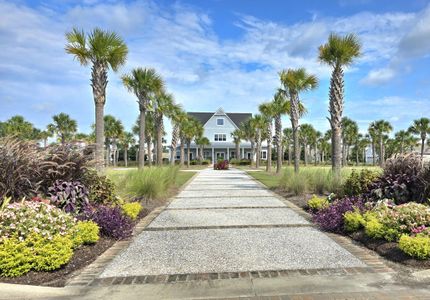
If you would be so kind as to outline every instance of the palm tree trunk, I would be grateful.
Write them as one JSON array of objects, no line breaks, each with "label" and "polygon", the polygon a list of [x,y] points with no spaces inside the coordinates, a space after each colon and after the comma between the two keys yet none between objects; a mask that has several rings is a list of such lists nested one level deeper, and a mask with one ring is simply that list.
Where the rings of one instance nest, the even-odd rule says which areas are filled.
[{"label": "palm tree trunk", "polygon": [[[100,101],[100,102],[95,99],[95,122],[96,144],[96,148],[95,152],[96,160],[96,168],[99,172],[103,169],[104,165],[104,145],[105,141],[104,132],[104,95],[99,96],[103,98],[103,102]],[[96,94],[95,97],[96,99]]]},{"label": "palm tree trunk", "polygon": [[[140,110],[139,125],[139,151],[138,168],[144,168],[145,160],[145,133],[146,111],[143,109]],[[150,147],[148,147],[148,154],[149,156],[149,151]]]},{"label": "palm tree trunk", "polygon": [[152,143],[151,138],[147,138],[147,150],[148,166],[152,166]]},{"label": "palm tree trunk", "polygon": [[288,143],[288,165],[291,165],[292,157],[292,151],[290,143]]},{"label": "palm tree trunk", "polygon": [[113,166],[116,167],[117,165],[117,150],[116,139],[113,139],[112,143],[113,153]]},{"label": "palm tree trunk", "polygon": [[201,165],[203,161],[203,157],[204,147],[202,144],[200,147],[199,158],[200,163]]},{"label": "palm tree trunk", "polygon": [[282,123],[281,116],[279,113],[275,118],[275,132],[276,144],[277,156],[277,160],[276,173],[280,174],[282,167],[282,147],[281,149],[282,143]]},{"label": "palm tree trunk", "polygon": [[343,71],[340,65],[336,65],[333,70],[331,79],[330,88],[329,100],[330,123],[332,131],[332,169],[337,177],[340,177],[341,168],[342,160],[342,128],[341,123],[343,111],[344,82],[343,77]]},{"label": "palm tree trunk", "polygon": [[422,144],[421,142],[421,160],[423,160],[424,151],[425,145],[425,137],[423,138],[422,136],[421,140]]},{"label": "palm tree trunk", "polygon": [[256,168],[258,168],[260,167],[261,153],[261,131],[259,128],[257,131],[257,140],[256,144],[257,148],[256,159]]},{"label": "palm tree trunk", "polygon": [[163,124],[162,115],[161,118],[158,118],[157,131],[157,154],[157,165],[160,166],[161,166],[163,161],[162,162],[163,149],[162,140],[164,128]]},{"label": "palm tree trunk", "polygon": [[315,145],[314,152],[315,150],[314,155],[314,160],[315,160],[314,164],[316,167],[317,163],[317,146],[315,143]]},{"label": "palm tree trunk", "polygon": [[184,151],[185,146],[185,142],[183,138],[181,138],[180,147],[180,166],[184,166],[185,154],[185,149]]},{"label": "palm tree trunk", "polygon": [[236,144],[236,159],[238,162],[239,164],[240,156],[240,143],[236,143],[235,146]]},{"label": "palm tree trunk", "polygon": [[307,166],[308,161],[307,150],[307,146],[304,142],[303,146],[304,150],[304,165]]},{"label": "palm tree trunk", "polygon": [[171,155],[170,164],[173,165],[175,164],[176,150],[177,144],[179,137],[179,126],[176,124],[174,124],[172,132],[171,151]]},{"label": "palm tree trunk", "polygon": [[268,129],[267,148],[267,161],[266,170],[267,172],[271,172],[272,166],[272,160],[271,156],[272,152],[272,135],[273,137],[272,128],[273,121],[271,118],[269,121]]},{"label": "palm tree trunk", "polygon": [[125,167],[128,167],[128,149],[126,146],[124,149],[124,159]]},{"label": "palm tree trunk", "polygon": [[372,154],[373,164],[375,167],[376,163],[376,148],[374,139],[372,139]]},{"label": "palm tree trunk", "polygon": [[251,167],[255,162],[255,144],[254,140],[251,140]]},{"label": "palm tree trunk", "polygon": [[379,143],[380,145],[379,144],[380,148],[380,159],[379,163],[381,167],[382,166],[384,165],[384,160],[383,145],[383,139],[382,135],[381,135]]},{"label": "palm tree trunk", "polygon": [[187,168],[191,167],[190,166],[190,158],[191,150],[190,152],[191,148],[191,142],[189,139],[187,142]]}]

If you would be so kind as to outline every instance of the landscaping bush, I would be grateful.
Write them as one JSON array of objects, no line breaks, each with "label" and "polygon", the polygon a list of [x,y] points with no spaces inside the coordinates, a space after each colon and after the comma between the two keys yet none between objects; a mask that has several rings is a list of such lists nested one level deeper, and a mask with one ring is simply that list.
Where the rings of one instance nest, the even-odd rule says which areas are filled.
[{"label": "landscaping bush", "polygon": [[82,182],[89,192],[88,196],[90,203],[103,204],[116,204],[118,199],[115,194],[115,185],[110,179],[105,176],[99,175],[96,171],[92,170],[87,170],[82,178]]},{"label": "landscaping bush", "polygon": [[93,221],[99,226],[101,235],[118,240],[126,238],[131,236],[134,223],[130,218],[123,214],[121,208],[117,207],[110,207],[101,205],[97,207],[92,209],[87,209],[85,212],[85,218]]},{"label": "landscaping bush", "polygon": [[410,202],[412,201],[422,203],[427,202],[429,197],[430,173],[428,166],[424,167],[419,156],[412,154],[400,155],[387,161],[382,175],[375,183],[370,186],[369,198],[374,200],[387,199],[393,199],[396,204],[400,204]]},{"label": "landscaping bush", "polygon": [[131,203],[126,203],[121,206],[123,207],[121,207],[125,215],[129,217],[130,219],[135,220],[136,220],[143,208],[141,204],[137,202],[133,202]]},{"label": "landscaping bush", "polygon": [[42,173],[46,172],[49,165],[43,161],[44,157],[43,152],[39,150],[36,144],[28,141],[24,141],[9,137],[0,139],[0,200],[4,197],[10,197],[13,199],[21,199],[24,197],[30,198],[36,195],[40,191],[42,180]]},{"label": "landscaping bush", "polygon": [[129,171],[119,182],[119,183],[123,188],[126,194],[133,197],[143,198],[149,200],[158,198],[166,195],[170,187],[174,184],[179,168],[177,167],[155,167],[151,168],[147,168]]},{"label": "landscaping bush", "polygon": [[251,165],[251,160],[247,159],[242,159],[239,161],[239,165],[243,166],[247,166]]},{"label": "landscaping bush", "polygon": [[307,180],[305,176],[304,177],[304,173],[300,172],[296,175],[293,170],[289,168],[288,168],[284,171],[283,175],[280,180],[280,187],[284,189],[288,192],[291,192],[296,195],[301,195],[305,193],[307,189]]},{"label": "landscaping bush", "polygon": [[85,207],[89,205],[88,195],[88,191],[84,185],[77,181],[70,182],[58,180],[48,189],[48,194],[51,199],[51,203],[67,212],[79,212],[86,208]]},{"label": "landscaping bush", "polygon": [[62,236],[57,234],[48,239],[40,234],[32,233],[24,240],[16,235],[5,239],[0,244],[0,272],[1,276],[10,277],[15,277],[23,275],[33,269],[37,271],[49,271],[57,269],[69,262],[73,254],[71,239],[67,236]]},{"label": "landscaping bush", "polygon": [[335,232],[342,232],[344,229],[344,214],[349,211],[353,211],[357,209],[360,211],[365,211],[364,203],[363,199],[356,197],[347,197],[345,198],[339,199],[330,204],[330,206],[324,209],[320,210],[313,215],[314,222],[318,224],[323,230]]},{"label": "landscaping bush", "polygon": [[75,226],[71,229],[69,234],[71,239],[73,243],[73,248],[76,248],[82,245],[92,244],[96,243],[99,239],[99,227],[95,222],[91,221],[78,221]]},{"label": "landscaping bush", "polygon": [[33,201],[23,201],[23,202],[8,204],[0,213],[0,243],[5,239],[17,236],[21,239],[24,239],[32,233],[37,233],[46,238],[51,239],[56,235],[60,235],[65,236],[74,225],[75,224],[75,220],[72,216],[53,206],[43,202]]},{"label": "landscaping bush", "polygon": [[357,196],[367,192],[371,184],[375,182],[379,177],[379,172],[367,169],[363,169],[359,172],[354,170],[352,172],[346,180],[344,184],[344,191],[346,195],[351,196]]},{"label": "landscaping bush", "polygon": [[318,197],[315,195],[313,195],[313,196],[307,203],[308,206],[311,211],[316,212],[320,210],[328,207],[329,205],[327,198],[319,197]]},{"label": "landscaping bush", "polygon": [[354,232],[362,228],[365,223],[365,219],[360,211],[356,209],[357,210],[351,211],[347,211],[344,215],[344,225],[345,231],[350,232]]},{"label": "landscaping bush", "polygon": [[228,170],[229,168],[229,164],[228,160],[221,160],[217,162],[214,165],[214,170]]},{"label": "landscaping bush", "polygon": [[399,248],[405,253],[415,258],[423,260],[430,258],[430,237],[420,235],[416,236],[412,236],[402,235],[399,241]]}]

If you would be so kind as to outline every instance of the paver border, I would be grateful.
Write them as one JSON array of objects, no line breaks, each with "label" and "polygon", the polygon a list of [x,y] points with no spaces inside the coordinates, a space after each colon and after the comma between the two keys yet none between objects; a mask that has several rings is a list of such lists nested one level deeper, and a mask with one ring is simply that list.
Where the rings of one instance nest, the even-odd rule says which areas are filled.
[{"label": "paver border", "polygon": [[[176,194],[168,198],[165,204],[155,209],[141,220],[139,222],[134,228],[131,238],[124,240],[117,241],[94,261],[83,269],[76,272],[76,275],[72,276],[65,284],[66,287],[71,287],[88,286],[96,279],[98,275],[102,273],[107,265],[121,252],[127,248],[132,242],[136,236],[143,232],[146,227],[173,201],[176,196]],[[194,175],[190,178],[178,189],[178,193],[185,189],[193,180],[198,175],[201,170],[197,170]]]}]

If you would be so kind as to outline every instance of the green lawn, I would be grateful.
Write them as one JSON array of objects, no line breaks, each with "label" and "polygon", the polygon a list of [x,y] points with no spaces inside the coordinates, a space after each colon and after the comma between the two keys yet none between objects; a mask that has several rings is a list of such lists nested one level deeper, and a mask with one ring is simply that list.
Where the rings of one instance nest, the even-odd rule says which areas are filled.
[{"label": "green lawn", "polygon": [[279,182],[281,178],[282,177],[273,173],[270,173],[258,171],[250,171],[252,172],[247,172],[248,174],[257,180],[261,182],[265,185],[270,188],[274,188],[278,186],[279,186]]},{"label": "green lawn", "polygon": [[196,174],[196,172],[188,171],[179,171],[177,176],[175,180],[175,184],[178,188],[185,184],[190,178]]}]

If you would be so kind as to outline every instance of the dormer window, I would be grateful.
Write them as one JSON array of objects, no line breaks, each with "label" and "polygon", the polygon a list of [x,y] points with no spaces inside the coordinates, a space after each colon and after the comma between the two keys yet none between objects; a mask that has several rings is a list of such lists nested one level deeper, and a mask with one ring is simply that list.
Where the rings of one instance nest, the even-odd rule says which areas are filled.
[{"label": "dormer window", "polygon": [[217,118],[217,122],[216,120],[218,126],[223,126],[224,124],[224,118]]}]

